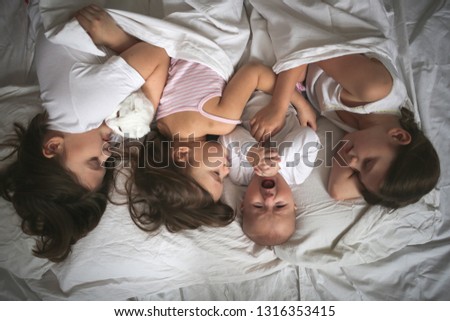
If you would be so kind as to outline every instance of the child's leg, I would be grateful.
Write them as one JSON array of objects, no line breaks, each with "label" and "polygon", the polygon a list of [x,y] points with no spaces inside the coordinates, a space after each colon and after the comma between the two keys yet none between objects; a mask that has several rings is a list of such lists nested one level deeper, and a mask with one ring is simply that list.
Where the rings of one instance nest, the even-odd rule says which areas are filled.
[{"label": "child's leg", "polygon": [[360,54],[354,54],[333,58],[315,63],[343,87],[345,91],[343,94],[347,94],[353,101],[360,102],[372,102],[383,98],[388,95],[392,87],[392,78],[386,67],[379,61]]},{"label": "child's leg", "polygon": [[112,17],[103,9],[93,4],[92,5],[85,7],[76,13],[75,17],[83,28],[91,37],[95,44],[106,46],[120,54],[127,49],[136,44],[139,40],[126,33],[117,25]]}]

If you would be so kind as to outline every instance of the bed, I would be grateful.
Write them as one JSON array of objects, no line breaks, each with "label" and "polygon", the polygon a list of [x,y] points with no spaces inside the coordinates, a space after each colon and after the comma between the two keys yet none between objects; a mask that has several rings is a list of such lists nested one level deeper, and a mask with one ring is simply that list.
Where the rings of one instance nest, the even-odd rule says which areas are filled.
[{"label": "bed", "polygon": [[[42,26],[55,41],[66,41],[73,28],[61,27],[75,10],[94,1],[108,9],[126,31],[137,32],[135,26],[151,20],[151,27],[140,36],[168,48],[169,55],[206,62],[227,79],[237,65],[249,60],[263,61],[280,71],[298,58],[308,61],[331,55],[338,55],[354,47],[354,41],[361,49],[366,35],[395,51],[394,61],[406,85],[418,120],[440,155],[442,175],[437,187],[417,203],[395,211],[388,211],[376,206],[369,207],[361,200],[335,202],[330,198],[325,189],[329,166],[317,166],[305,183],[293,189],[297,205],[296,232],[287,243],[272,248],[255,245],[241,231],[238,214],[236,220],[225,228],[201,228],[174,234],[163,229],[153,234],[144,233],[132,223],[126,206],[109,204],[98,226],[75,245],[69,257],[63,263],[54,263],[32,256],[33,238],[22,233],[19,220],[10,203],[0,199],[0,298],[4,300],[450,300],[450,175],[448,171],[450,159],[450,111],[448,107],[450,80],[449,45],[450,5],[447,1],[375,0],[356,3],[348,0],[334,1],[283,1],[293,9],[300,4],[306,8],[303,14],[325,13],[319,23],[332,26],[333,33],[346,32],[350,46],[330,45],[328,50],[303,53],[299,56],[276,60],[284,49],[289,50],[290,40],[303,35],[296,30],[278,30],[261,19],[266,12],[257,5],[263,1],[238,1],[200,0],[78,1],[66,2],[57,0],[2,1],[0,5],[2,31],[0,65],[0,138],[10,135],[14,121],[25,123],[40,110],[39,91],[33,59],[36,30]],[[318,135],[324,145],[317,158],[327,161],[332,146],[344,133],[326,119],[319,118]],[[227,181],[222,200],[237,210],[243,189]],[[317,40],[309,46],[323,46],[327,38],[314,37],[314,29],[304,38]],[[248,104],[260,104],[269,97],[257,93]],[[279,47],[272,46],[271,32],[279,32]],[[95,45],[87,43],[86,50],[96,50]],[[197,30],[203,37],[193,36],[190,30]],[[113,192],[112,198],[120,201],[120,194]],[[344,31],[350,17],[353,25]],[[75,41],[86,41],[74,36]]]}]

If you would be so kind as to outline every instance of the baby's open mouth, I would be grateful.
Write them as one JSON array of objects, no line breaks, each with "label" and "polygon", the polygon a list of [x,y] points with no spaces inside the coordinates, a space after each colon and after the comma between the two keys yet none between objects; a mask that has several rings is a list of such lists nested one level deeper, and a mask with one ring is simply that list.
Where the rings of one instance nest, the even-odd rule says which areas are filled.
[{"label": "baby's open mouth", "polygon": [[266,179],[262,181],[261,186],[266,189],[270,189],[274,187],[275,187],[275,181],[272,179]]}]

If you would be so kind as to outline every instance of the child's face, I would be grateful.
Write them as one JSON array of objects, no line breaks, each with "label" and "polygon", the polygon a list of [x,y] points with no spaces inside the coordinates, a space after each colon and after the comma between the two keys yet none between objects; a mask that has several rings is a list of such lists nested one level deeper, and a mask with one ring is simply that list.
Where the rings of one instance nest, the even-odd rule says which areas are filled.
[{"label": "child's face", "polygon": [[75,134],[65,133],[63,143],[63,154],[62,158],[65,166],[76,175],[79,181],[82,185],[90,190],[96,190],[101,186],[106,170],[103,163],[111,156],[109,149],[109,141],[111,137],[112,130],[103,123],[99,128],[83,133]]},{"label": "child's face", "polygon": [[295,205],[291,188],[289,186],[281,175],[277,174],[276,176],[270,177],[261,177],[254,174],[245,194],[242,204],[243,220],[243,226],[244,232],[257,243],[264,245],[269,245],[270,241],[266,243],[258,240],[270,239],[270,235],[275,234],[284,242],[291,236],[295,229]]},{"label": "child's face", "polygon": [[347,140],[340,152],[340,154],[345,162],[355,173],[360,189],[365,189],[373,193],[377,193],[383,184],[384,180],[389,169],[397,154],[399,144],[395,136],[391,134],[385,129],[380,126],[374,126],[367,129],[355,131],[344,136],[342,140]]},{"label": "child's face", "polygon": [[200,142],[200,145],[193,148],[191,150],[190,164],[189,174],[197,183],[210,193],[214,201],[218,201],[222,195],[223,189],[223,179],[229,174],[229,170],[227,158],[227,151],[220,143],[209,141],[211,142]]}]

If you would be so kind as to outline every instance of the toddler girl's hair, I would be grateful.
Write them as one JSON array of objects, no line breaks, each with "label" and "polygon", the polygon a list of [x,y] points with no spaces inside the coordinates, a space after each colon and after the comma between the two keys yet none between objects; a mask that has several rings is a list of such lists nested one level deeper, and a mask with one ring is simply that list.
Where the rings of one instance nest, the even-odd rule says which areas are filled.
[{"label": "toddler girl's hair", "polygon": [[21,227],[26,234],[37,236],[36,245],[33,252],[36,256],[59,262],[65,259],[71,250],[71,246],[96,227],[106,207],[109,182],[112,174],[108,170],[101,188],[97,191],[90,191],[79,184],[74,174],[65,169],[57,158],[47,159],[42,152],[42,148],[47,127],[48,114],[42,112],[32,119],[27,129],[18,124],[13,124],[17,138],[1,145],[15,148],[14,151],[1,160],[4,160],[16,153],[18,158],[6,168],[0,172],[0,193],[4,198],[12,203],[17,213],[22,219]]},{"label": "toddler girl's hair", "polygon": [[438,155],[432,144],[420,129],[414,119],[413,113],[406,108],[402,108],[400,123],[403,128],[409,132],[412,138],[410,144],[401,146],[395,159],[388,172],[383,185],[378,194],[373,194],[363,190],[363,196],[368,203],[374,205],[378,204],[392,209],[396,209],[414,203],[418,201],[435,187],[438,181],[440,174],[440,164]]},{"label": "toddler girl's hair", "polygon": [[152,131],[145,138],[138,151],[138,155],[134,154],[126,155],[131,161],[132,174],[126,184],[126,189],[130,214],[137,227],[149,232],[155,231],[164,225],[171,233],[186,229],[195,229],[203,225],[217,227],[226,226],[234,220],[235,214],[232,208],[220,202],[215,202],[209,192],[204,189],[193,179],[189,176],[185,168],[178,167],[171,157],[170,142],[157,131]]}]

